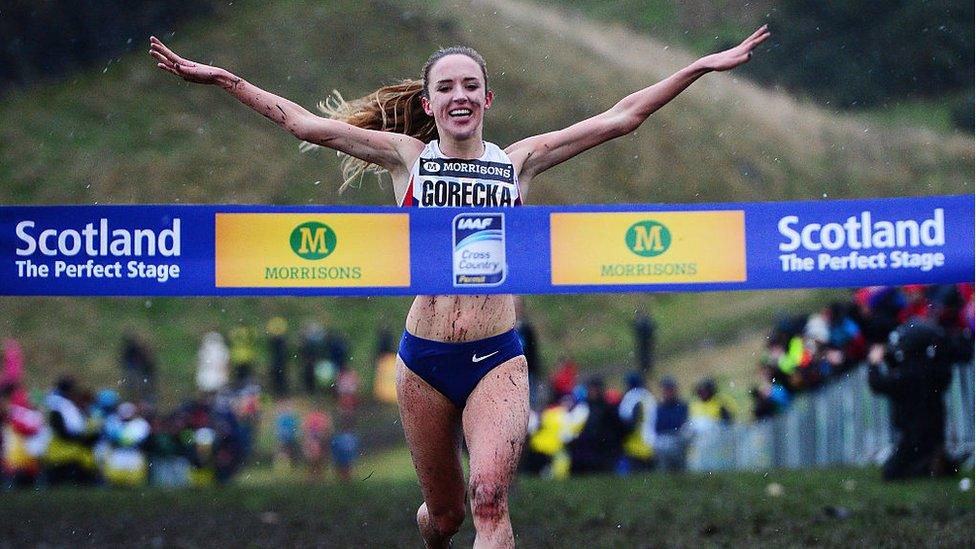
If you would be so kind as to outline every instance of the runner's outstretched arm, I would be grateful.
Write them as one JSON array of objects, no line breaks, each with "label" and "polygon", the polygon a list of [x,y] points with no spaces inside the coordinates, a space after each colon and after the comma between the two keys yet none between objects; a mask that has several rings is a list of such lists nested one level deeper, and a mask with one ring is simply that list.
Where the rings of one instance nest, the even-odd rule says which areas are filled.
[{"label": "runner's outstretched arm", "polygon": [[150,53],[157,62],[157,67],[193,83],[219,86],[241,102],[300,139],[334,149],[382,167],[392,173],[402,170],[418,154],[423,145],[419,140],[403,134],[364,129],[341,121],[317,116],[294,102],[273,94],[258,87],[222,68],[194,62],[180,57],[155,37],[150,37]]},{"label": "runner's outstretched arm", "polygon": [[650,115],[669,102],[699,78],[708,72],[729,70],[747,62],[751,58],[753,49],[767,39],[770,34],[765,24],[737,46],[728,50],[703,57],[658,83],[628,95],[607,111],[563,129],[527,138],[512,145],[505,150],[515,161],[521,160],[520,181],[527,181],[533,176],[565,161],[588,149],[614,138],[628,134],[641,125]]}]

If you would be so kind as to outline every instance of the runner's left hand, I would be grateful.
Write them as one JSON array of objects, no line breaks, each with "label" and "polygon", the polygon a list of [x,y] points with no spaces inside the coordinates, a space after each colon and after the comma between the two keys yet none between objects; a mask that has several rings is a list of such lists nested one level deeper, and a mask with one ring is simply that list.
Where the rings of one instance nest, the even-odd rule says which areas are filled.
[{"label": "runner's left hand", "polygon": [[703,57],[699,61],[703,68],[712,71],[726,71],[739,66],[749,61],[752,57],[753,51],[756,47],[767,39],[770,35],[767,25],[763,25],[747,38],[739,45],[727,50]]}]

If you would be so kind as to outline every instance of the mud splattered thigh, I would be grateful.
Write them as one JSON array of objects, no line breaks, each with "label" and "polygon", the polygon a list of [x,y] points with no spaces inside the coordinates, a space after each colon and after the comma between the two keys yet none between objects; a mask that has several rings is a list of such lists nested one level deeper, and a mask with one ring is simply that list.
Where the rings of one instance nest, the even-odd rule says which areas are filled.
[{"label": "mud splattered thigh", "polygon": [[519,461],[526,434],[529,408],[529,398],[526,360],[524,356],[518,356],[497,367],[485,376],[469,397],[462,416],[464,435],[470,455],[471,476],[469,490],[473,501],[479,497],[488,499],[485,512],[507,512],[507,492]]},{"label": "mud splattered thigh", "polygon": [[465,493],[465,487],[460,457],[460,435],[461,415],[459,410],[444,396],[407,368],[397,356],[397,392],[401,421],[428,510],[434,515],[459,511],[463,514]]}]

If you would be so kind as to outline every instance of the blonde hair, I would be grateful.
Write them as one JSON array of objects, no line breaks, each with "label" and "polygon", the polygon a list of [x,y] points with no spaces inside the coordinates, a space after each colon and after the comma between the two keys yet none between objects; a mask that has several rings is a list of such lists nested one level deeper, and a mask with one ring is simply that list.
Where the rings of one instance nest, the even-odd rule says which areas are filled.
[{"label": "blonde hair", "polygon": [[[429,73],[434,63],[445,56],[457,54],[464,55],[478,63],[483,75],[487,92],[487,69],[483,57],[474,49],[464,46],[454,46],[437,50],[429,57],[422,70],[422,80],[406,79],[396,84],[385,86],[363,97],[347,102],[337,89],[317,106],[329,118],[343,121],[360,128],[399,133],[411,136],[425,143],[438,137],[435,120],[422,109],[421,98],[427,96]],[[339,190],[340,194],[355,181],[361,182],[362,178],[367,172],[375,174],[379,178],[386,171],[379,166],[340,152],[340,164],[344,180]],[[306,142],[301,145],[303,152],[318,146]]]}]

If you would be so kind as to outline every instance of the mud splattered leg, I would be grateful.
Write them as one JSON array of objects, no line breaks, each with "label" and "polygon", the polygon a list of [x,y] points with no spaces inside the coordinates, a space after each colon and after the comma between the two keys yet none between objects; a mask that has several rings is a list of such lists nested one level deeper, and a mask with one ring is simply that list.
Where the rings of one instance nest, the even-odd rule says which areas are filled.
[{"label": "mud splattered leg", "polygon": [[514,547],[514,540],[508,505],[508,491],[517,467],[526,433],[529,405],[526,359],[520,355],[490,371],[470,395],[462,416],[465,439],[469,450],[471,475],[468,490],[476,532],[474,547]]},{"label": "mud splattered leg", "polygon": [[452,536],[457,532],[464,519],[465,488],[460,459],[459,431],[460,413],[452,403],[406,367],[398,355],[397,360],[397,390],[401,421],[424,499],[417,513],[417,522],[426,546],[431,548],[448,547]]}]

